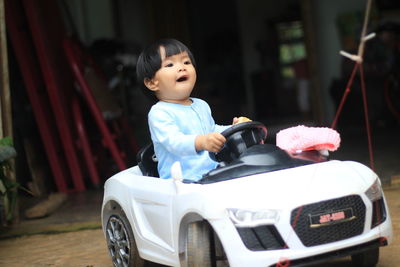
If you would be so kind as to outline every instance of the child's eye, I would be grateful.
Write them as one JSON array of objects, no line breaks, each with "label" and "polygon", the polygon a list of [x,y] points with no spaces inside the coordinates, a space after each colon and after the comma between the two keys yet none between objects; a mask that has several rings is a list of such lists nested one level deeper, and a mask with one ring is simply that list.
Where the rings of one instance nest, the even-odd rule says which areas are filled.
[{"label": "child's eye", "polygon": [[164,66],[166,67],[172,67],[174,65],[171,63],[169,63]]},{"label": "child's eye", "polygon": [[187,60],[189,61],[185,61],[184,64],[189,65],[191,64],[191,61]]}]

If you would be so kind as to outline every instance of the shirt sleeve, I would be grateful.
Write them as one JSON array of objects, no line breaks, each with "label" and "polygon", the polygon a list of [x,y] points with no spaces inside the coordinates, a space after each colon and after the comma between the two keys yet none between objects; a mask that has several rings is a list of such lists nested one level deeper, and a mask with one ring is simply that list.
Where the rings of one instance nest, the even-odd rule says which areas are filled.
[{"label": "shirt sleeve", "polygon": [[153,142],[162,145],[169,153],[181,156],[191,155],[195,155],[198,153],[195,149],[195,141],[196,135],[192,134],[188,135],[183,134],[179,129],[179,127],[173,117],[169,115],[166,111],[162,110],[156,110],[152,109],[149,113],[148,117],[149,127],[152,139]]}]

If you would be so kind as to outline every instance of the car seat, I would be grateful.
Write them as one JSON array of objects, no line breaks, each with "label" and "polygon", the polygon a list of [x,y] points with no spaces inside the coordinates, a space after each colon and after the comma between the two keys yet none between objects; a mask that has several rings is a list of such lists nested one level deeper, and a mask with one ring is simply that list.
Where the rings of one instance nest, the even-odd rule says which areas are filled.
[{"label": "car seat", "polygon": [[154,149],[153,143],[151,142],[143,148],[137,153],[137,162],[139,167],[141,171],[144,176],[159,177],[158,168],[157,170],[158,161],[155,154]]}]

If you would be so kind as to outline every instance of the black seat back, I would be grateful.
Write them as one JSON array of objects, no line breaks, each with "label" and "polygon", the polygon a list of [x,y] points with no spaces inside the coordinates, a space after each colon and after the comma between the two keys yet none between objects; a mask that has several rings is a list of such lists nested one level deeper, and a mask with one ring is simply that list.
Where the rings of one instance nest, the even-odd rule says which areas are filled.
[{"label": "black seat back", "polygon": [[137,155],[137,159],[138,165],[141,171],[144,176],[159,177],[159,175],[157,167],[158,163],[154,150],[153,143],[150,143],[140,150]]}]

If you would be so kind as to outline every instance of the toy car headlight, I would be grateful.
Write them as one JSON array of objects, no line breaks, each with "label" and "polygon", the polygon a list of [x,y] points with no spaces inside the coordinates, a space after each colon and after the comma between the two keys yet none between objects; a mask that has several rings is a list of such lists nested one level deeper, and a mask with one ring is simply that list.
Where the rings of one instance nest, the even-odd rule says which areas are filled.
[{"label": "toy car headlight", "polygon": [[380,183],[378,179],[376,179],[374,183],[367,189],[365,193],[366,195],[370,200],[372,202],[381,198],[382,198],[382,189]]},{"label": "toy car headlight", "polygon": [[230,208],[232,209],[228,209],[229,216],[233,223],[238,227],[252,227],[269,224],[273,224],[277,221],[280,213],[276,210],[265,209],[261,210],[251,209],[236,209]]}]

